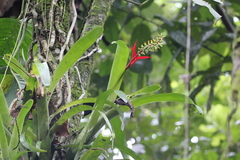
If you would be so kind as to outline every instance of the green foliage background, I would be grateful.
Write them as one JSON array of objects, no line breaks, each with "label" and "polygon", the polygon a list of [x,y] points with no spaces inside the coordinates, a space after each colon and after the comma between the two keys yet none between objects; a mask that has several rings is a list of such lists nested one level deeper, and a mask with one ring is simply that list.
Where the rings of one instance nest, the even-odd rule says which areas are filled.
[{"label": "green foliage background", "polygon": [[[196,159],[200,160],[211,159],[237,159],[240,155],[238,152],[239,134],[239,111],[235,112],[230,122],[230,129],[227,128],[227,116],[235,106],[234,102],[231,99],[231,77],[232,63],[231,56],[234,33],[227,28],[222,19],[216,22],[207,8],[192,4],[191,13],[191,42],[190,71],[192,76],[191,83],[190,96],[196,103],[204,109],[204,115],[199,115],[196,110],[189,110],[190,138],[189,159]],[[184,82],[179,76],[186,73],[184,68],[185,64],[186,40],[186,4],[182,3],[173,3],[165,1],[149,1],[146,5],[140,6],[122,1],[115,1],[110,14],[105,24],[104,37],[100,45],[102,51],[95,58],[95,69],[92,76],[91,91],[91,95],[97,95],[106,88],[106,84],[110,70],[109,70],[113,57],[114,46],[109,44],[113,41],[121,39],[131,47],[136,40],[141,44],[157,36],[159,34],[163,32],[165,44],[163,48],[156,52],[150,53],[152,59],[137,61],[125,75],[122,88],[126,94],[130,93],[142,87],[153,84],[160,84],[162,88],[159,92],[164,92],[185,93]],[[158,103],[142,106],[136,109],[136,114],[134,118],[130,119],[126,115],[125,124],[126,130],[125,130],[129,145],[140,154],[143,159],[182,159],[183,155],[184,139],[184,127],[183,123],[184,119],[183,105],[175,103]],[[240,10],[234,5],[236,1],[230,1],[224,6],[234,28],[239,25],[239,21],[233,21],[234,18],[239,20]],[[218,4],[215,2],[209,2],[215,10]]]},{"label": "green foliage background", "polygon": [[[205,114],[201,115],[194,107],[190,107],[188,121],[190,125],[187,131],[184,127],[184,105],[176,102],[159,102],[140,106],[136,108],[134,117],[130,119],[130,113],[124,113],[124,131],[120,130],[121,116],[111,120],[112,128],[108,120],[108,128],[103,130],[101,134],[97,137],[90,149],[85,152],[82,159],[101,156],[109,159],[126,157],[126,153],[137,159],[183,159],[183,153],[185,142],[184,132],[189,131],[189,152],[188,159],[194,160],[235,159],[240,159],[239,136],[240,132],[239,119],[239,110],[234,111],[232,118],[228,118],[230,113],[235,110],[236,105],[231,98],[231,81],[232,61],[231,57],[234,34],[228,27],[223,19],[216,22],[207,8],[193,4],[191,10],[191,38],[190,71],[192,78],[190,84],[190,97],[199,106],[203,108]],[[185,74],[186,32],[187,28],[186,19],[186,4],[166,1],[150,0],[141,5],[144,0],[135,0],[129,1],[115,0],[105,24],[103,36],[99,46],[99,53],[94,57],[95,68],[93,72],[89,89],[89,97],[98,97],[101,109],[108,97],[115,98],[111,97],[112,89],[105,92],[108,88],[108,83],[117,45],[111,44],[114,40],[124,48],[127,43],[129,48],[137,41],[139,45],[155,37],[161,33],[165,36],[163,48],[157,51],[148,53],[152,59],[139,60],[125,73],[121,89],[127,95],[147,86],[158,84],[162,87],[157,93],[178,93],[185,94],[185,86],[183,81],[179,76]],[[14,42],[17,37],[18,30],[7,30],[7,25],[19,27],[19,21],[10,20],[5,26],[0,26],[6,33],[0,35],[0,47],[2,56],[9,53],[7,45],[11,48],[15,45],[7,41]],[[8,72],[3,90],[9,104],[14,97],[16,88],[21,88],[22,81]],[[230,0],[223,5],[232,26],[236,29],[239,24],[240,12],[237,1]],[[30,43],[31,27],[28,27],[24,42],[20,47],[20,52],[16,57],[22,65],[27,56],[27,47]],[[116,133],[114,149],[109,149],[105,155],[98,151],[94,152],[95,147],[106,147],[111,148],[110,143],[111,137],[104,137],[109,128]],[[70,114],[75,114],[75,110],[71,110],[50,129],[50,138],[54,133],[55,129],[68,119]],[[3,76],[6,64],[0,59],[0,80]],[[91,129],[99,119],[93,117],[91,122],[86,130]],[[51,93],[61,77],[55,74],[57,78],[50,88]],[[67,69],[63,64],[58,71],[63,75]],[[2,127],[5,122],[0,116],[0,130],[5,131]],[[217,2],[209,2],[214,9],[218,10]],[[0,143],[7,143],[5,138]],[[120,144],[126,139],[127,144]],[[86,134],[83,133],[83,137],[87,140]],[[78,139],[83,147],[84,142]],[[72,106],[68,104],[64,107],[68,108]],[[97,111],[92,114],[99,116]],[[32,150],[39,149],[31,146]],[[80,29],[82,23],[78,22]],[[1,37],[8,37],[7,40]],[[64,73],[61,67],[65,68]],[[128,149],[126,145],[132,150]]]}]

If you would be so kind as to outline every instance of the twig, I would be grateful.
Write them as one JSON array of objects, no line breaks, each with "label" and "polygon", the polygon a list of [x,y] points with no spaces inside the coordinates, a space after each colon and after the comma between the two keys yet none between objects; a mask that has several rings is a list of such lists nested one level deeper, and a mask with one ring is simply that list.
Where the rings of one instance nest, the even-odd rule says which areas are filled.
[{"label": "twig", "polygon": [[81,99],[85,96],[86,92],[82,84],[81,76],[77,66],[73,67],[75,68],[78,76],[78,78],[80,82],[82,93],[82,95],[78,98]]},{"label": "twig", "polygon": [[95,53],[97,53],[95,52],[99,49],[98,48],[94,48],[91,52],[84,56],[79,59],[78,62],[82,60],[90,57]]},{"label": "twig", "polygon": [[77,18],[77,14],[75,6],[75,4],[74,0],[72,0],[71,4],[72,3],[73,14],[73,18],[72,23],[68,32],[66,40],[64,44],[61,48],[59,60],[61,61],[65,50],[68,44],[73,30],[76,23]]},{"label": "twig", "polygon": [[[185,132],[184,147],[184,152],[183,159],[186,160],[188,159],[189,141],[189,123],[188,118],[189,120],[188,110],[189,112],[188,105],[188,100],[187,96],[189,95],[190,83],[189,85],[190,80],[190,76],[185,83],[186,96],[185,100],[184,115],[184,123],[185,127],[184,128]],[[187,5],[187,35],[186,50],[186,54],[185,69],[188,76],[189,74],[189,68],[190,54],[191,36],[191,0],[188,0]]]}]

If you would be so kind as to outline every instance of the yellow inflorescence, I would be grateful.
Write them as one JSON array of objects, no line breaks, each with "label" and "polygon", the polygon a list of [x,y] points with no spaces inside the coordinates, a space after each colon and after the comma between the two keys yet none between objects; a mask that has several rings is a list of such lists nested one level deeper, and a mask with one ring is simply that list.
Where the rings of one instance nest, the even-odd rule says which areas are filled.
[{"label": "yellow inflorescence", "polygon": [[144,44],[140,46],[138,50],[139,50],[138,54],[141,55],[139,54],[144,54],[150,51],[152,52],[158,50],[161,46],[162,48],[162,44],[164,36],[161,34],[162,35],[158,35],[155,39],[149,40],[149,41],[144,43]]}]

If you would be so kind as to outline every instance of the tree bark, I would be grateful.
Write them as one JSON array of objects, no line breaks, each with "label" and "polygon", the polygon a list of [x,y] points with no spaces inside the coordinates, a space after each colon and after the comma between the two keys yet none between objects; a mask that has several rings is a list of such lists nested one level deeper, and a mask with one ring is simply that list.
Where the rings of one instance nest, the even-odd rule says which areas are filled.
[{"label": "tree bark", "polygon": [[[33,41],[29,49],[29,57],[26,63],[26,67],[30,72],[32,69],[32,65],[35,60],[42,62],[47,62],[50,70],[50,73],[52,76],[61,59],[68,50],[70,46],[66,38],[69,32],[70,23],[71,19],[71,9],[75,9],[74,7],[70,7],[74,0],[30,0],[30,16],[33,22]],[[41,115],[44,117],[37,117],[38,121],[42,124],[50,125],[48,123],[44,123],[41,119],[48,122],[48,114],[54,113],[59,107],[67,103],[73,99],[76,99],[85,97],[90,80],[92,70],[93,62],[93,55],[98,51],[97,42],[95,42],[85,53],[79,62],[76,63],[75,66],[79,72],[73,69],[61,79],[54,92],[51,97],[47,110],[46,115]],[[103,26],[111,6],[113,0],[92,0],[88,12],[83,28],[81,32],[81,36],[85,35],[88,32],[97,26]],[[50,147],[51,142],[45,142],[48,144],[47,148],[48,152],[40,154],[40,158],[45,159],[53,154]],[[43,140],[43,138],[47,132],[49,126],[46,126],[47,131],[42,131],[43,134],[38,137],[40,137],[39,141]],[[79,81],[79,76],[81,77]],[[66,46],[65,48],[62,46]]]},{"label": "tree bark", "polygon": [[[77,82],[78,76],[77,78],[75,73],[71,75],[75,75],[74,79],[75,83],[75,87],[73,87],[72,94],[72,98],[75,99],[82,98],[86,96],[87,96],[87,92],[90,80],[91,73],[93,68],[93,55],[97,52],[98,48],[98,42],[96,42],[84,53],[83,57],[87,57],[75,64],[80,72],[80,76],[81,78],[77,84]],[[101,26],[103,27],[109,11],[110,7],[114,0],[93,0],[90,5],[91,7],[88,13],[83,29],[81,33],[81,36],[85,35],[88,32],[97,26]],[[83,90],[79,91],[79,89],[80,88]]]}]

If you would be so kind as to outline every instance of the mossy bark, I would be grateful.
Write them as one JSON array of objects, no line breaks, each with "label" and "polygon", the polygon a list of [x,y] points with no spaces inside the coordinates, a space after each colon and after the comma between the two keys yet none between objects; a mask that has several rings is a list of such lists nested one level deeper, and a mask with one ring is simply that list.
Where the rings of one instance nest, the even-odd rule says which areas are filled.
[{"label": "mossy bark", "polygon": [[[51,76],[59,62],[59,55],[61,48],[66,41],[66,35],[67,35],[70,23],[70,0],[42,0],[38,1],[36,0],[32,0],[30,5],[34,7],[31,10],[34,28],[33,43],[31,46],[28,60],[27,65],[28,70],[32,69],[31,65],[36,58],[41,62],[47,62],[50,70]],[[56,92],[52,95],[51,100],[51,105],[49,109],[53,112],[55,110],[64,103],[67,95],[65,94],[66,86],[63,78],[56,88]],[[37,45],[37,51],[35,54],[33,47]],[[65,53],[68,51],[66,50],[63,52]]]},{"label": "mossy bark", "polygon": [[[93,0],[91,4],[89,5],[91,6],[87,16],[86,21],[84,24],[83,31],[82,29],[81,36],[82,36],[97,26],[101,26],[103,27],[109,11],[110,7],[114,0]],[[87,92],[88,87],[90,82],[91,75],[93,67],[93,56],[97,51],[97,43],[96,41],[83,55],[88,57],[82,60],[77,63],[76,64],[81,74],[81,79],[78,84],[75,84],[75,86],[82,86],[80,87],[84,89],[84,91],[79,92],[79,87],[71,89],[73,90],[73,97],[80,97],[82,93],[82,96],[82,97],[87,96]],[[84,96],[83,93],[85,93],[86,92]],[[77,77],[74,78],[77,79]]]},{"label": "mossy bark", "polygon": [[[65,45],[67,35],[69,31],[71,11],[70,4],[70,0],[31,0],[30,3],[31,8],[30,12],[33,23],[33,27],[34,31],[32,44],[29,49],[29,58],[25,67],[30,71],[32,70],[32,65],[36,59],[41,62],[47,62],[50,70],[50,73],[52,76],[59,62],[60,57],[60,52],[64,43]],[[70,82],[72,82],[72,98],[76,99],[83,93],[87,90],[90,80],[92,70],[93,62],[93,55],[97,50],[97,41],[83,54],[88,58],[83,59],[76,64],[76,66],[78,69],[81,77],[81,81],[79,81],[78,76],[75,72],[70,72],[71,76]],[[103,26],[111,6],[113,0],[92,0],[89,8],[87,17],[82,30],[81,35],[82,36],[97,26]],[[45,110],[46,112],[46,116],[54,112],[61,106],[67,103],[67,98],[69,101],[69,95],[67,85],[67,80],[65,75],[60,81],[51,97],[49,104],[43,104],[48,107],[49,112]],[[47,153],[40,153],[40,159],[49,159],[52,155],[54,151],[51,151],[52,142],[43,140],[42,149],[46,149]],[[66,54],[69,45],[64,51]],[[42,117],[38,117],[37,120],[40,121]],[[46,92],[43,97],[48,96]],[[43,124],[49,125],[49,122]],[[40,136],[43,137],[45,132]],[[50,128],[46,125],[46,129]],[[74,86],[81,86],[75,88]],[[42,141],[40,138],[39,141]]]},{"label": "mossy bark", "polygon": [[[59,51],[61,50],[61,46],[66,42],[66,36],[68,32],[70,23],[70,0],[31,0],[30,3],[31,8],[30,9],[29,14],[32,19],[33,25],[33,40],[32,44],[29,49],[29,56],[28,60],[26,64],[26,68],[30,71],[32,70],[32,64],[35,62],[47,62],[50,70],[50,73],[52,76],[55,69],[59,62]],[[51,159],[53,152],[51,149],[52,142],[45,140],[47,133],[49,129],[50,123],[48,119],[49,115],[49,110],[52,114],[60,106],[65,103],[66,96],[64,93],[66,89],[66,83],[64,78],[58,85],[56,91],[53,93],[49,105],[47,102],[47,97],[46,88],[44,91],[44,96],[36,99],[36,104],[37,114],[32,118],[37,121],[38,127],[38,140],[42,141],[41,148],[48,151],[45,153],[40,153],[39,159]],[[67,50],[64,51],[66,54]],[[45,86],[41,86],[42,88]]]}]

